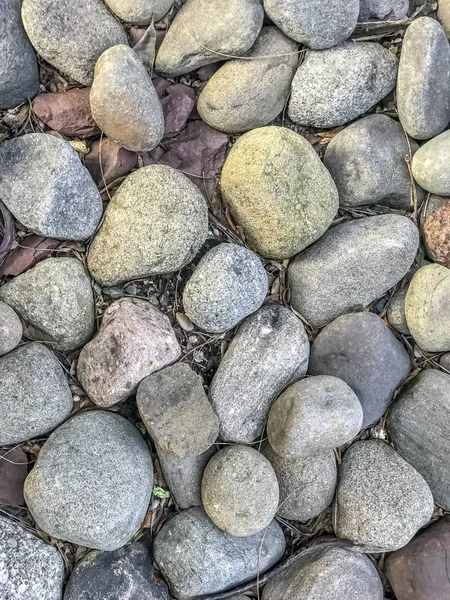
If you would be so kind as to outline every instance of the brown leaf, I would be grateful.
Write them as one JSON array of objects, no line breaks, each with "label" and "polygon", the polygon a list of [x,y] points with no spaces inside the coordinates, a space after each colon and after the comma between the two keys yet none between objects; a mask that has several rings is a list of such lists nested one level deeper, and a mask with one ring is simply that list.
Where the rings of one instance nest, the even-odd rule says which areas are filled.
[{"label": "brown leaf", "polygon": [[89,98],[90,92],[90,88],[75,88],[63,93],[47,93],[39,94],[33,102],[33,110],[38,119],[51,129],[63,135],[84,138],[101,132],[96,125],[91,113]]},{"label": "brown leaf", "polygon": [[57,240],[37,235],[33,235],[23,238],[20,242],[20,246],[11,251],[0,268],[0,277],[5,276],[17,276],[33,266],[40,261],[51,256],[52,250],[57,248],[61,242]]},{"label": "brown leaf", "polygon": [[26,454],[19,448],[14,448],[11,450],[4,450],[0,451],[0,507],[5,506],[20,506],[24,504],[23,491],[24,482],[27,475],[28,469],[27,465],[28,461]]}]

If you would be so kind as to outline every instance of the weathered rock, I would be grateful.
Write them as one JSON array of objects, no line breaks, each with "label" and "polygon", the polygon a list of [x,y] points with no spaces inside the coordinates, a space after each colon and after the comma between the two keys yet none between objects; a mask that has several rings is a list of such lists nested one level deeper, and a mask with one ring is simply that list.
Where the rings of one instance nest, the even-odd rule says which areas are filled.
[{"label": "weathered rock", "polygon": [[109,47],[119,44],[127,44],[127,37],[125,31],[112,15],[101,0],[85,0],[81,6],[77,0],[24,0],[22,7],[22,16],[25,29],[34,47],[41,56],[52,65],[82,84],[88,86],[92,83],[95,64],[100,55]]},{"label": "weathered rock", "polygon": [[450,131],[445,131],[422,146],[415,155],[412,162],[412,171],[415,179],[419,185],[429,192],[443,196],[450,196],[450,174],[448,169],[448,165],[450,160]]},{"label": "weathered rock", "polygon": [[353,389],[362,405],[364,414],[363,427],[371,425],[378,421],[387,409],[396,388],[408,377],[410,370],[410,361],[407,352],[378,315],[365,312],[341,316],[325,327],[317,336],[312,346],[309,373],[313,375],[329,375],[338,377],[344,381]]},{"label": "weathered rock", "polygon": [[94,233],[102,214],[102,203],[98,192],[88,172],[81,163],[76,152],[68,142],[48,134],[32,133],[4,142],[0,149],[0,196],[2,200],[18,221],[36,233],[52,238],[74,240],[85,240]]},{"label": "weathered rock", "polygon": [[302,322],[288,309],[278,304],[272,304],[263,307],[245,321],[238,331],[221,361],[209,390],[209,398],[220,422],[220,435],[222,439],[239,443],[247,443],[253,441],[263,431],[270,406],[286,385],[293,380],[306,374],[309,356],[309,342]]},{"label": "weathered rock", "polygon": [[438,6],[437,15],[448,37],[450,38],[450,0],[439,0]]},{"label": "weathered rock", "polygon": [[41,262],[31,269],[8,282],[0,288],[0,299],[7,303],[18,312],[22,319],[32,326],[32,330],[28,327],[30,334],[36,339],[49,342],[52,348],[65,352],[72,350],[86,343],[93,335],[95,324],[95,308],[91,282],[81,262],[73,258],[50,258]]},{"label": "weathered rock", "polygon": [[92,145],[88,154],[84,157],[85,165],[92,177],[99,187],[104,187],[116,180],[127,175],[136,166],[137,160],[137,154],[122,148],[112,140],[106,138],[99,141],[95,141]]},{"label": "weathered rock", "polygon": [[108,6],[121,20],[137,25],[148,25],[152,22],[152,18],[156,22],[162,18],[167,13],[174,3],[174,0],[105,0]]},{"label": "weathered rock", "polygon": [[114,550],[122,546],[135,534],[144,518],[151,498],[153,483],[153,467],[150,452],[139,432],[129,421],[114,413],[102,411],[88,411],[74,416],[55,431],[43,446],[36,462],[25,483],[24,495],[28,506],[38,526],[51,536],[84,546],[104,550]]},{"label": "weathered rock", "polygon": [[433,261],[450,268],[450,198],[446,198],[438,195],[431,195],[422,214],[422,228],[424,241],[428,256]]},{"label": "weathered rock", "polygon": [[12,308],[3,302],[0,301],[0,356],[6,354],[18,346],[22,337],[22,325],[18,316]]},{"label": "weathered rock", "polygon": [[434,505],[432,493],[422,476],[386,442],[373,439],[355,443],[345,453],[339,475],[336,499],[334,530],[339,538],[349,540],[360,547],[361,551],[374,553],[394,551],[406,545],[420,528],[427,524],[433,513]]},{"label": "weathered rock", "polygon": [[388,306],[386,315],[390,325],[399,332],[405,335],[411,335],[406,320],[405,305],[406,295],[408,291],[409,285],[408,285],[396,291],[391,298]]},{"label": "weathered rock", "polygon": [[419,245],[419,232],[414,223],[406,217],[394,214],[388,214],[350,221],[332,228],[313,246],[297,256],[290,264],[288,272],[291,294],[291,305],[316,328],[323,325],[339,316],[351,311],[363,309],[395,285],[406,275],[414,260]]},{"label": "weathered rock", "polygon": [[450,352],[443,354],[439,358],[438,362],[441,367],[443,367],[444,371],[449,373],[450,375]]},{"label": "weathered rock", "polygon": [[402,20],[406,19],[409,11],[409,0],[360,0],[360,10],[358,20],[360,22],[366,22],[376,20],[384,21],[391,20]]},{"label": "weathered rock", "polygon": [[397,88],[397,104],[400,121],[408,134],[414,138],[421,140],[433,138],[442,132],[447,126],[450,120],[450,46],[443,28],[433,17],[422,17],[413,21],[406,31],[403,42],[399,66]]},{"label": "weathered rock", "polygon": [[397,73],[397,60],[394,55],[380,44],[370,42],[360,43],[346,42],[336,47],[323,51],[308,51],[293,80],[291,96],[288,109],[288,114],[292,121],[301,125],[320,128],[330,128],[343,125],[363,114],[378,103],[395,88]]},{"label": "weathered rock", "polygon": [[166,166],[156,165],[142,168],[128,176],[110,202],[105,212],[105,219],[91,245],[88,257],[88,266],[94,278],[103,285],[114,285],[121,282],[157,274],[174,272],[180,269],[192,260],[206,238],[208,227],[207,205],[202,194],[181,172]]},{"label": "weathered rock", "polygon": [[232,148],[223,168],[221,179],[222,196],[236,221],[242,228],[250,246],[264,256],[272,258],[288,258],[301,251],[320,237],[328,229],[336,214],[338,207],[338,192],[330,175],[307,140],[291,130],[280,127],[264,127],[247,133],[239,138]]},{"label": "weathered rock", "polygon": [[28,457],[19,447],[13,447],[9,449],[0,451],[0,506],[5,507],[20,507],[24,506],[23,488],[26,477],[28,473]]},{"label": "weathered rock", "polygon": [[181,8],[172,22],[157,55],[155,63],[155,70],[165,76],[174,77],[187,73],[205,65],[223,60],[228,55],[238,56],[244,54],[254,43],[262,27],[264,14],[261,0],[230,0],[225,3],[221,0],[189,0]]},{"label": "weathered rock", "polygon": [[258,57],[257,60],[241,60],[237,59],[226,62],[211,78],[199,96],[197,109],[202,119],[217,129],[228,132],[243,132],[266,125],[281,113],[289,96],[291,83],[298,61],[297,44],[274,27],[264,27],[254,45],[245,56]]},{"label": "weathered rock", "polygon": [[264,573],[282,558],[285,548],[285,539],[280,526],[274,521],[263,531],[248,537],[238,537],[227,534],[214,525],[201,507],[195,507],[176,515],[161,528],[154,541],[154,557],[158,566],[166,575],[173,587],[173,595],[181,600],[186,600],[193,596],[211,594],[232,589],[238,585]]},{"label": "weathered rock", "polygon": [[147,376],[175,362],[181,356],[181,350],[168,318],[147,301],[136,298],[122,298],[111,304],[106,310],[97,336],[83,348],[79,356],[77,372],[80,383],[91,399],[99,406],[108,407],[124,400],[134,394],[140,382]]},{"label": "weathered rock", "polygon": [[37,96],[33,102],[33,110],[38,119],[51,129],[63,135],[79,137],[87,137],[99,133],[99,130],[92,116],[89,99],[90,93],[90,88],[74,88],[62,93],[42,93]]}]

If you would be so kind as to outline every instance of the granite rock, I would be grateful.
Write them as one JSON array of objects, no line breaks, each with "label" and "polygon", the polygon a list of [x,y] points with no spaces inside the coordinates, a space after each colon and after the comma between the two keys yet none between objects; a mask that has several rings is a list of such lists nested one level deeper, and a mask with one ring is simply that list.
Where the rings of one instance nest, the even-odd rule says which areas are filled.
[{"label": "granite rock", "polygon": [[444,372],[448,372],[450,375],[450,352],[441,355],[438,361],[439,365],[444,369]]},{"label": "granite rock", "polygon": [[396,20],[403,20],[407,18],[410,6],[409,0],[360,0],[360,10],[358,20],[360,22]]},{"label": "granite rock", "polygon": [[438,195],[430,195],[426,205],[421,215],[422,223],[422,231],[425,245],[428,257],[434,262],[450,267],[450,198],[446,198]]},{"label": "granite rock", "polygon": [[174,0],[106,0],[107,5],[121,20],[137,25],[148,25],[152,22],[152,18],[156,22],[163,18],[170,9],[174,3]]},{"label": "granite rock", "polygon": [[407,323],[406,318],[405,305],[406,295],[408,291],[409,285],[406,286],[396,291],[391,298],[387,308],[387,312],[386,315],[390,326],[392,327],[404,335],[411,335]]},{"label": "granite rock", "polygon": [[450,174],[448,169],[448,165],[450,160],[450,130],[442,133],[425,144],[418,150],[413,159],[412,164],[412,173],[417,183],[427,191],[442,196],[450,196]]},{"label": "granite rock", "polygon": [[0,301],[0,356],[6,354],[18,346],[22,337],[22,325],[20,319],[14,310],[9,306],[3,302]]},{"label": "granite rock", "polygon": [[448,37],[450,38],[450,0],[439,0],[438,6],[437,15]]},{"label": "granite rock", "polygon": [[88,137],[100,133],[92,116],[89,99],[90,93],[90,88],[73,88],[61,93],[42,93],[37,96],[33,102],[32,108],[36,117],[52,130],[64,135],[72,137]]}]

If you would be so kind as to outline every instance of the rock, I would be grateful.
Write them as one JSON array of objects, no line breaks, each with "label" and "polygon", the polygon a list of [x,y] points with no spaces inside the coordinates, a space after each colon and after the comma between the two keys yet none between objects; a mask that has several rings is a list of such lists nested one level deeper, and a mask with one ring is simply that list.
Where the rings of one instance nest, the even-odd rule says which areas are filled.
[{"label": "rock", "polygon": [[365,22],[377,20],[382,21],[388,21],[403,20],[407,18],[409,10],[409,0],[360,0],[360,9],[358,21],[361,22]]},{"label": "rock", "polygon": [[64,562],[62,556],[57,548],[48,544],[36,536],[30,533],[19,524],[0,515],[0,560],[1,586],[2,600],[61,600],[65,573]]},{"label": "rock", "polygon": [[28,457],[20,448],[14,447],[8,450],[0,450],[0,505],[2,508],[7,507],[18,507],[24,505],[23,488],[28,471]]},{"label": "rock", "polygon": [[345,453],[340,471],[336,499],[334,531],[339,538],[352,541],[364,552],[377,553],[394,551],[406,545],[420,528],[427,524],[433,513],[434,506],[433,497],[429,488],[422,476],[386,442],[372,439],[354,443]]},{"label": "rock", "polygon": [[226,57],[242,55],[253,45],[262,27],[264,14],[261,0],[230,0],[224,4],[222,0],[189,0],[180,9],[171,24],[157,55],[154,67],[156,71],[164,76],[174,77],[188,73],[208,64],[221,61]]},{"label": "rock", "polygon": [[24,495],[29,509],[39,528],[53,537],[90,548],[105,550],[114,550],[124,545],[137,531],[146,514],[152,492],[153,482],[153,465],[147,445],[137,429],[121,416],[110,412],[91,410],[74,416],[55,431],[41,449],[36,462],[25,483]]},{"label": "rock", "polygon": [[108,6],[121,20],[138,25],[148,25],[152,22],[152,18],[156,22],[163,18],[172,6],[175,0],[105,0]]},{"label": "rock", "polygon": [[322,0],[312,3],[308,0],[298,0],[294,3],[290,0],[264,0],[264,7],[267,15],[285,34],[294,40],[314,49],[323,49],[332,47],[344,41],[351,35],[357,23],[359,8],[359,0]]},{"label": "rock", "polygon": [[388,306],[386,315],[390,325],[399,332],[405,335],[411,335],[406,321],[405,304],[406,295],[408,291],[409,285],[408,285],[396,291],[391,298]]},{"label": "rock", "polygon": [[128,398],[135,393],[138,385],[145,377],[175,362],[181,356],[181,350],[168,318],[146,300],[135,298],[122,298],[112,303],[106,310],[97,336],[82,349],[78,361],[77,375],[81,384],[88,395],[98,406],[109,407]]},{"label": "rock", "polygon": [[0,298],[18,312],[22,319],[33,327],[32,336],[38,339],[49,342],[54,349],[67,352],[85,344],[94,333],[95,321],[95,308],[91,282],[81,262],[75,258],[50,258],[41,262],[31,269],[0,287]]},{"label": "rock", "polygon": [[6,354],[18,346],[22,337],[22,325],[18,316],[12,308],[3,302],[0,301],[0,356]]},{"label": "rock", "polygon": [[450,120],[450,47],[444,31],[440,24],[432,17],[422,17],[413,21],[405,32],[399,66],[397,88],[397,102],[399,118],[406,131],[411,137],[421,140],[433,138],[442,132],[447,126]]},{"label": "rock", "polygon": [[425,246],[428,255],[431,260],[450,268],[450,198],[446,198],[438,195],[431,195],[422,214],[422,228]]},{"label": "rock", "polygon": [[362,406],[364,415],[363,422],[364,428],[377,422],[385,412],[391,401],[395,390],[408,376],[410,371],[410,362],[408,354],[402,345],[394,336],[381,318],[373,313],[355,313],[341,316],[324,328],[317,336],[312,346],[309,373],[313,375],[326,375],[338,377],[349,385],[356,394]]},{"label": "rock", "polygon": [[450,352],[441,355],[438,361],[439,365],[443,368],[444,371],[449,373],[450,375]]},{"label": "rock", "polygon": [[230,151],[222,171],[221,182],[222,196],[237,224],[241,226],[250,246],[262,255],[271,258],[288,258],[301,251],[324,234],[335,217],[338,207],[338,193],[330,175],[321,162],[313,148],[303,137],[288,129],[280,127],[264,127],[247,133],[239,138]]},{"label": "rock", "polygon": [[395,88],[397,73],[397,60],[391,52],[378,43],[366,42],[360,43],[346,42],[336,47],[323,51],[308,51],[294,78],[288,110],[289,119],[300,125],[326,129],[344,125],[364,113],[377,104]]},{"label": "rock", "polygon": [[439,19],[448,37],[450,38],[450,0],[439,0],[437,12],[438,19]]},{"label": "rock", "polygon": [[2,52],[0,64],[0,109],[6,109],[13,108],[33,97],[39,91],[39,76],[36,56],[23,27],[21,16],[21,0],[5,0],[0,8],[0,28],[2,43]]},{"label": "rock", "polygon": [[220,421],[220,435],[223,440],[238,443],[250,443],[262,433],[270,406],[286,385],[295,379],[306,374],[309,356],[309,342],[302,322],[288,309],[277,304],[272,304],[263,307],[245,321],[238,331],[221,361],[210,387],[209,399]]},{"label": "rock", "polygon": [[94,180],[99,187],[104,187],[118,179],[126,176],[136,166],[137,160],[137,154],[122,148],[112,140],[105,138],[100,142],[99,140],[93,143],[88,154],[84,158],[86,167]]},{"label": "rock", "polygon": [[258,256],[245,247],[226,243],[214,247],[203,257],[190,278],[186,284],[183,294],[183,303],[186,315],[198,326],[209,332],[216,333],[226,331],[237,325],[240,321],[260,308],[268,292],[268,279],[263,265]]},{"label": "rock", "polygon": [[264,27],[252,48],[246,55],[260,58],[256,60],[241,60],[237,59],[226,62],[211,78],[200,94],[198,101],[198,111],[202,119],[217,129],[231,133],[248,131],[266,125],[281,113],[289,96],[291,83],[298,61],[297,45],[275,27]]},{"label": "rock", "polygon": [[281,457],[287,459],[298,459],[322,453],[352,441],[362,428],[363,418],[363,411],[360,401],[349,385],[336,377],[324,375],[309,377],[293,383],[274,403],[269,412],[267,424],[267,436],[273,450]]},{"label": "rock", "polygon": [[176,515],[162,526],[154,540],[154,558],[158,566],[165,574],[173,587],[173,595],[181,600],[186,600],[193,596],[213,594],[231,589],[264,573],[282,558],[285,548],[285,539],[280,526],[274,521],[263,531],[247,537],[235,537],[222,531],[214,525],[201,507],[195,507]]},{"label": "rock", "polygon": [[114,285],[122,282],[158,274],[175,272],[190,262],[206,239],[208,228],[208,217],[206,203],[202,194],[182,173],[169,167],[156,165],[142,168],[128,176],[122,184],[105,211],[105,219],[91,245],[88,257],[88,265],[92,275],[101,285]]},{"label": "rock", "polygon": [[412,264],[418,248],[419,233],[414,223],[405,217],[393,213],[349,221],[332,228],[314,245],[299,255],[290,263],[288,275],[291,292],[291,304],[312,326],[319,327],[348,312],[363,309],[394,286],[405,276]]},{"label": "rock", "polygon": [[60,0],[56,3],[52,0],[23,0],[22,15],[24,26],[32,44],[40,56],[52,65],[81,84],[88,86],[92,84],[95,64],[100,55],[109,47],[119,44],[127,44],[127,37],[125,31],[112,15],[101,0],[85,0],[81,6],[77,0]]},{"label": "rock", "polygon": [[139,152],[150,151],[158,145],[164,135],[164,119],[161,104],[150,77],[141,61],[132,49],[124,45],[119,45],[107,49],[100,57],[95,66],[94,77],[90,95],[90,101],[93,118],[102,131],[110,138],[121,146],[131,151]]},{"label": "rock", "polygon": [[448,171],[448,166],[450,159],[450,131],[446,131],[422,146],[415,155],[412,162],[412,171],[415,179],[419,185],[429,192],[443,196],[450,196],[450,175]]},{"label": "rock", "polygon": [[37,118],[51,129],[63,135],[74,137],[87,137],[100,133],[92,116],[89,99],[90,93],[90,88],[74,88],[62,93],[42,93],[37,96],[33,102],[33,110]]},{"label": "rock", "polygon": [[168,600],[169,596],[167,587],[163,580],[157,578],[148,550],[141,543],[132,543],[111,552],[102,552],[95,550],[86,555],[75,567],[72,573],[65,592],[64,600],[105,600],[109,598],[137,600]]}]

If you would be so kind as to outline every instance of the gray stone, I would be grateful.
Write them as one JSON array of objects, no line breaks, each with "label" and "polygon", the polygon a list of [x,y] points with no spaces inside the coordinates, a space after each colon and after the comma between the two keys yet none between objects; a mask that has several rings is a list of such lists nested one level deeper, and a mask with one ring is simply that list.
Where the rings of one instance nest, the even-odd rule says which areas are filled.
[{"label": "gray stone", "polygon": [[208,228],[208,216],[206,202],[201,192],[184,174],[170,167],[161,165],[152,165],[138,170],[127,177],[113,197],[105,212],[105,219],[91,245],[88,257],[88,266],[94,278],[102,285],[115,285],[122,282],[158,274],[176,272],[191,261],[206,239]]},{"label": "gray stone", "polygon": [[219,422],[209,402],[203,387],[202,378],[198,375],[185,363],[178,363],[149,376],[142,380],[138,388],[136,399],[140,416],[151,437],[160,448],[175,455],[180,458],[199,455],[207,451],[216,440],[219,432]]},{"label": "gray stone", "polygon": [[355,313],[341,316],[323,329],[316,338],[312,346],[309,373],[313,375],[328,375],[339,377],[351,387],[358,397],[364,411],[363,428],[371,425],[378,421],[387,409],[396,388],[408,377],[410,370],[410,362],[408,354],[402,345],[395,337],[380,317],[372,313]]},{"label": "gray stone", "polygon": [[106,310],[97,336],[82,349],[78,361],[77,373],[80,383],[93,402],[99,406],[108,407],[126,399],[135,393],[138,385],[145,377],[175,362],[181,356],[181,350],[173,329],[168,318],[146,300],[135,298],[122,298],[112,303]]},{"label": "gray stone", "polygon": [[238,331],[221,361],[209,390],[209,397],[213,407],[220,420],[220,435],[222,439],[239,443],[250,443],[262,433],[270,406],[286,385],[295,379],[306,374],[309,356],[309,341],[302,323],[289,309],[277,304],[272,304],[263,307],[245,321]]},{"label": "gray stone", "polygon": [[360,9],[358,21],[361,22],[366,22],[376,20],[382,21],[399,20],[403,20],[407,18],[410,3],[409,0],[360,0]]},{"label": "gray stone", "polygon": [[236,325],[243,319],[260,308],[268,292],[268,279],[263,264],[257,255],[243,246],[225,243],[217,246],[212,249],[203,257],[185,286],[183,294],[183,303],[186,315],[198,326],[209,332],[217,333],[229,330]]},{"label": "gray stone", "polygon": [[406,296],[408,291],[409,285],[406,286],[396,291],[391,298],[388,306],[386,315],[390,325],[399,332],[405,335],[411,335],[408,326],[406,319],[406,313],[405,304]]},{"label": "gray stone", "polygon": [[94,333],[95,321],[95,307],[91,282],[81,262],[76,259],[68,258],[50,258],[40,262],[33,268],[11,280],[0,288],[0,298],[18,312],[22,319],[31,325],[33,329],[28,331],[37,339],[48,342],[52,348],[65,352],[72,350],[86,343]]},{"label": "gray stone", "polygon": [[6,109],[13,108],[31,98],[39,91],[39,76],[36,56],[23,27],[21,16],[21,0],[4,0],[0,8],[0,35],[2,42],[2,50],[0,64],[0,109]]},{"label": "gray stone", "polygon": [[250,60],[231,60],[225,63],[210,79],[200,94],[197,108],[202,119],[211,126],[225,132],[243,132],[266,125],[281,113],[289,97],[291,84],[297,65],[299,56],[296,43],[287,37],[275,27],[264,27],[252,48],[246,55],[258,59]]},{"label": "gray stone", "polygon": [[156,22],[163,18],[170,9],[174,3],[174,0],[106,0],[107,5],[121,20],[137,25],[148,25],[152,22],[152,18]]},{"label": "gray stone", "polygon": [[84,0],[82,4],[75,0],[23,0],[22,11],[22,16],[25,29],[34,47],[41,56],[52,65],[83,85],[89,86],[92,82],[95,64],[100,55],[108,48],[115,45],[128,43],[126,33],[109,11],[101,0]]},{"label": "gray stone", "polygon": [[2,200],[18,221],[36,233],[48,237],[67,240],[85,240],[94,233],[102,215],[103,208],[99,192],[88,171],[82,164],[76,152],[69,143],[52,135],[39,133],[32,133],[4,142],[0,149],[0,196]]},{"label": "gray stone", "polygon": [[438,7],[437,15],[448,37],[450,38],[450,0],[439,0]]},{"label": "gray stone", "polygon": [[444,369],[444,371],[450,374],[450,352],[448,352],[441,355],[438,361],[439,365]]},{"label": "gray stone", "polygon": [[346,42],[338,46],[324,51],[308,51],[293,80],[291,96],[288,109],[288,115],[295,123],[306,126],[320,128],[331,128],[343,125],[363,114],[378,103],[395,88],[397,73],[397,58],[379,43],[367,42],[358,43]]},{"label": "gray stone", "polygon": [[65,575],[64,562],[62,556],[57,548],[48,544],[36,536],[30,533],[19,524],[0,515],[0,597],[4,600],[61,600]]},{"label": "gray stone", "polygon": [[146,514],[153,488],[153,467],[150,453],[146,443],[138,431],[129,421],[114,413],[96,410],[77,414],[57,429],[45,443],[32,470],[25,481],[24,494],[27,505],[39,528],[51,536],[71,543],[102,550],[114,550],[124,545],[138,530]]},{"label": "gray stone", "polygon": [[0,356],[6,354],[18,346],[22,337],[22,325],[20,319],[13,309],[5,303],[0,301]]},{"label": "gray stone", "polygon": [[419,232],[414,223],[407,218],[394,213],[349,221],[332,228],[315,244],[300,254],[290,263],[288,274],[291,291],[291,304],[312,326],[319,327],[348,312],[363,309],[395,285],[406,275],[414,260],[419,245]]},{"label": "gray stone", "polygon": [[189,0],[181,8],[172,22],[157,55],[155,63],[155,70],[165,76],[174,77],[187,73],[206,65],[220,61],[227,57],[242,55],[253,45],[262,27],[264,14],[261,0],[229,0],[225,3],[221,0]]},{"label": "gray stone", "polygon": [[362,428],[363,418],[363,411],[360,401],[349,385],[339,378],[327,375],[320,375],[313,377],[309,377],[293,383],[274,403],[269,412],[267,424],[267,437],[274,451],[281,457],[287,459],[303,458],[324,452],[352,441]]},{"label": "gray stone", "polygon": [[412,162],[412,171],[415,179],[419,185],[429,192],[443,196],[450,196],[450,175],[448,167],[450,160],[450,130],[441,134],[429,141],[420,148],[415,155]]},{"label": "gray stone", "polygon": [[222,531],[213,524],[201,507],[195,507],[176,515],[161,528],[154,541],[154,557],[158,566],[165,574],[172,585],[174,597],[185,600],[193,596],[212,594],[232,589],[241,583],[249,581],[264,573],[281,559],[285,550],[285,539],[280,526],[274,521],[263,531],[251,536],[243,537],[232,536]]},{"label": "gray stone", "polygon": [[411,540],[418,530],[429,522],[434,510],[433,496],[427,484],[420,474],[393,449],[387,442],[372,439],[353,444],[345,454],[340,470],[336,499],[334,531],[339,538],[349,540],[358,546],[362,552],[377,553],[394,551],[404,546]]},{"label": "gray stone", "polygon": [[446,128],[450,120],[450,47],[445,33],[438,21],[430,17],[422,17],[413,21],[406,31],[403,42],[399,66],[397,88],[397,109],[400,120],[407,133],[412,137],[421,140],[433,138]]},{"label": "gray stone", "polygon": [[302,136],[286,128],[272,126],[254,130],[241,136],[233,146],[223,167],[221,178],[221,188],[223,200],[230,210],[237,224],[242,228],[249,246],[263,256],[271,258],[288,258],[301,251],[323,235],[331,224],[338,210],[338,193],[334,182],[309,142]]}]

